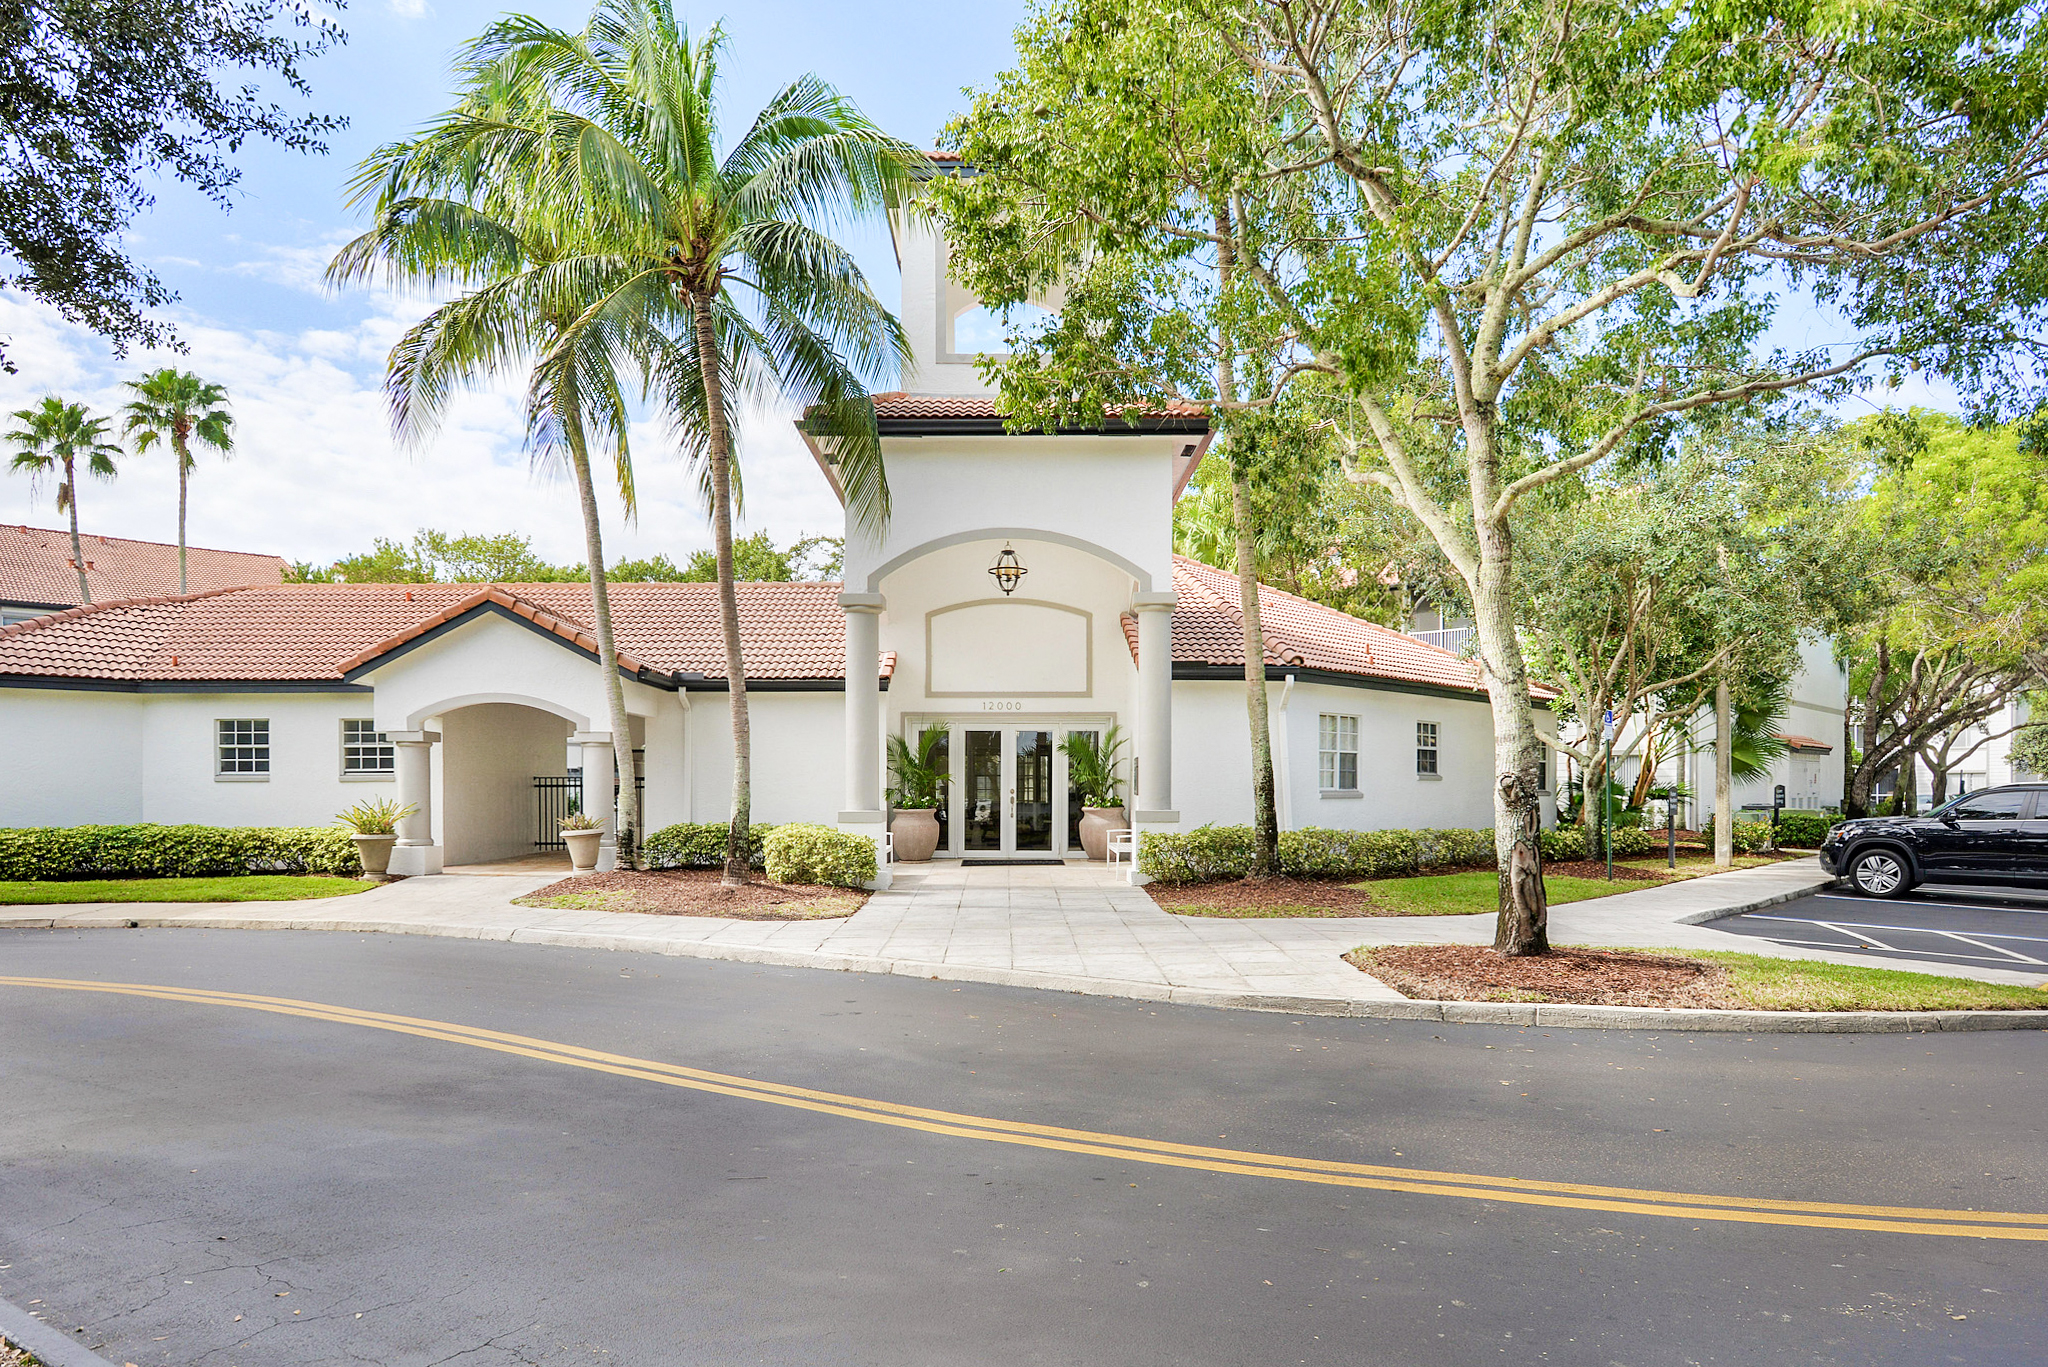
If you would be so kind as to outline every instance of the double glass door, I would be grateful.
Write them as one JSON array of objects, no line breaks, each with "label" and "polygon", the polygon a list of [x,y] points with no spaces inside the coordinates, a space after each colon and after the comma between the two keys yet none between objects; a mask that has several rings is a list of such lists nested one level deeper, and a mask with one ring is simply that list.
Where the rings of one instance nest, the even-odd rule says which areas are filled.
[{"label": "double glass door", "polygon": [[905,727],[912,738],[935,727],[947,733],[941,752],[951,777],[937,814],[941,825],[940,854],[961,857],[1031,856],[1062,857],[1079,845],[1078,826],[1082,813],[1079,795],[1068,790],[1067,762],[1058,745],[1075,731],[1098,736],[1104,727],[1096,724],[1062,725],[1047,723],[982,724],[977,721],[921,721]]}]

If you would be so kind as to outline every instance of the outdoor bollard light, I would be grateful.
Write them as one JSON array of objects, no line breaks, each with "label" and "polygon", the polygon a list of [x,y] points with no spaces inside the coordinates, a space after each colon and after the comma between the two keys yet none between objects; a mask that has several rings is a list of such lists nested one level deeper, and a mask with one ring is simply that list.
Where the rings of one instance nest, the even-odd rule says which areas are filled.
[{"label": "outdoor bollard light", "polygon": [[1005,596],[1012,595],[1028,570],[1020,564],[1016,555],[1010,544],[1006,543],[988,572],[994,578]]},{"label": "outdoor bollard light", "polygon": [[1676,840],[1678,799],[1676,791],[1676,779],[1674,785],[1667,795],[1667,819],[1668,843],[1667,866],[1675,870],[1676,863]]},{"label": "outdoor bollard light", "polygon": [[1605,762],[1602,773],[1602,823],[1606,847],[1606,877],[1611,882],[1613,878],[1612,748],[1616,726],[1614,712],[1610,709],[1604,712]]}]

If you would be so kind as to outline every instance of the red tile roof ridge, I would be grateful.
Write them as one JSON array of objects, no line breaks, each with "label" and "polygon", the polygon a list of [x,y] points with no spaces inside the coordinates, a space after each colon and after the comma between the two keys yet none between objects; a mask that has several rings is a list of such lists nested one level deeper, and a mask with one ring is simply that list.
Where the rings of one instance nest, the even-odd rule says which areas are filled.
[{"label": "red tile roof ridge", "polygon": [[[400,632],[363,650],[336,667],[344,675],[391,651],[489,604],[495,604],[547,631],[593,653],[597,653],[599,644],[588,628],[570,618],[555,614],[510,591],[510,586],[488,584],[447,607]],[[634,672],[642,671],[646,667],[629,653],[621,651],[616,655],[620,666]]]},{"label": "red tile roof ridge", "polygon": [[1803,735],[1780,733],[1773,733],[1776,738],[1784,741],[1793,748],[1817,749],[1831,753],[1834,747],[1831,743]]},{"label": "red tile roof ridge", "polygon": [[180,596],[133,598],[95,602],[40,615],[0,628],[0,637],[20,636],[66,622],[108,611],[127,608],[178,605],[267,586],[231,586],[192,593]]},{"label": "red tile roof ridge", "polygon": [[[154,541],[149,539],[124,537],[101,533],[81,531],[79,535],[81,543],[91,541],[176,549],[176,543]],[[186,544],[186,551],[248,557],[270,560],[282,560],[276,553]],[[70,534],[69,528],[47,528],[24,524],[0,524],[0,531],[24,534],[40,533],[60,537],[68,541]]]},{"label": "red tile roof ridge", "polygon": [[[1300,649],[1284,642],[1267,627],[1263,601],[1267,594],[1280,592],[1259,580],[1258,587],[1260,598],[1260,633],[1265,653],[1278,664],[1305,667],[1305,658]],[[1220,589],[1197,575],[1195,580],[1214,602],[1239,620],[1241,632],[1243,617],[1241,591],[1235,596],[1226,597]],[[1177,554],[1175,561],[1230,580],[1234,587],[1238,586],[1237,576]],[[1327,611],[1336,611],[1297,597],[1296,601]]]}]

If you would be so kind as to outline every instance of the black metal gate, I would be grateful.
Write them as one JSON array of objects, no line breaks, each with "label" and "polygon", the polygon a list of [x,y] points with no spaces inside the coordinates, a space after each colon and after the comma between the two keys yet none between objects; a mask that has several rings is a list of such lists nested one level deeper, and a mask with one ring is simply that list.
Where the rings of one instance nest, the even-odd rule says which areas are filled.
[{"label": "black metal gate", "polygon": [[[564,776],[537,776],[533,778],[536,818],[535,848],[543,850],[566,849],[559,822],[573,810],[583,811],[581,771],[572,769]],[[644,751],[635,750],[635,791],[644,793],[645,777],[641,769]],[[616,803],[619,786],[615,775],[612,797]]]},{"label": "black metal gate", "polygon": [[564,776],[538,776],[533,779],[537,823],[534,844],[537,849],[554,850],[566,848],[561,831],[560,821],[574,810],[581,810],[582,779],[579,772]]}]

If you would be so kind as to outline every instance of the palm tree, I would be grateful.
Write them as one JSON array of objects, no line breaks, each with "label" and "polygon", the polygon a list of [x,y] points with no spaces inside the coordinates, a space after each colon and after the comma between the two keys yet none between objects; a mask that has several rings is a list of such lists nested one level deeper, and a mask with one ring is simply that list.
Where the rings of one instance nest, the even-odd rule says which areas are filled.
[{"label": "palm tree", "polygon": [[[665,0],[601,0],[585,29],[571,34],[517,15],[494,26],[472,48],[471,59],[517,95],[513,103],[535,115],[528,126],[544,134],[549,184],[573,187],[587,259],[573,263],[578,279],[598,287],[582,315],[563,331],[543,369],[566,377],[586,367],[588,355],[636,358],[674,433],[698,465],[713,524],[734,753],[732,811],[724,879],[730,885],[747,880],[751,807],[749,718],[733,564],[732,519],[738,503],[734,409],[742,399],[795,401],[833,458],[854,521],[875,530],[887,519],[888,497],[869,389],[909,360],[908,339],[828,228],[908,201],[928,164],[917,150],[882,133],[832,88],[807,75],[777,93],[722,159],[715,92],[722,31],[694,43]],[[508,140],[488,132],[470,146],[474,156]]]},{"label": "palm tree", "polygon": [[6,434],[6,440],[16,448],[11,461],[13,471],[30,474],[32,491],[44,476],[61,471],[57,494],[58,511],[69,511],[71,540],[81,604],[93,602],[85,570],[86,563],[80,538],[77,499],[77,464],[83,460],[87,473],[106,481],[117,473],[112,457],[120,454],[120,447],[105,440],[107,419],[91,417],[83,404],[67,403],[55,396],[46,396],[38,407],[14,411],[13,416],[24,425]]},{"label": "palm tree", "polygon": [[133,438],[137,455],[144,454],[159,440],[168,440],[176,457],[179,489],[178,516],[179,595],[187,594],[187,520],[189,475],[194,467],[192,442],[211,447],[224,458],[233,453],[232,415],[226,411],[226,390],[191,373],[165,367],[124,385],[139,396],[125,406],[124,432]]},{"label": "palm tree", "polygon": [[[501,20],[468,48],[463,102],[412,142],[379,150],[358,175],[357,201],[376,200],[379,225],[336,257],[332,278],[362,279],[380,265],[402,282],[475,287],[413,328],[394,350],[387,385],[399,428],[432,420],[450,389],[529,357],[528,436],[537,456],[565,455],[580,484],[601,654],[612,691],[615,743],[629,747],[612,650],[588,454],[594,434],[611,458],[630,512],[631,471],[620,373],[634,373],[657,399],[683,452],[698,462],[714,525],[736,762],[725,881],[749,877],[750,739],[733,567],[734,399],[784,396],[805,407],[811,429],[833,449],[850,510],[859,524],[877,528],[887,515],[887,493],[867,381],[888,375],[909,356],[906,337],[824,226],[905,200],[926,163],[913,148],[885,137],[828,87],[808,76],[780,92],[722,161],[716,157],[715,80],[721,33],[694,45],[664,0],[603,0],[582,32],[565,32],[524,16]],[[749,289],[744,310],[731,285]]]}]

